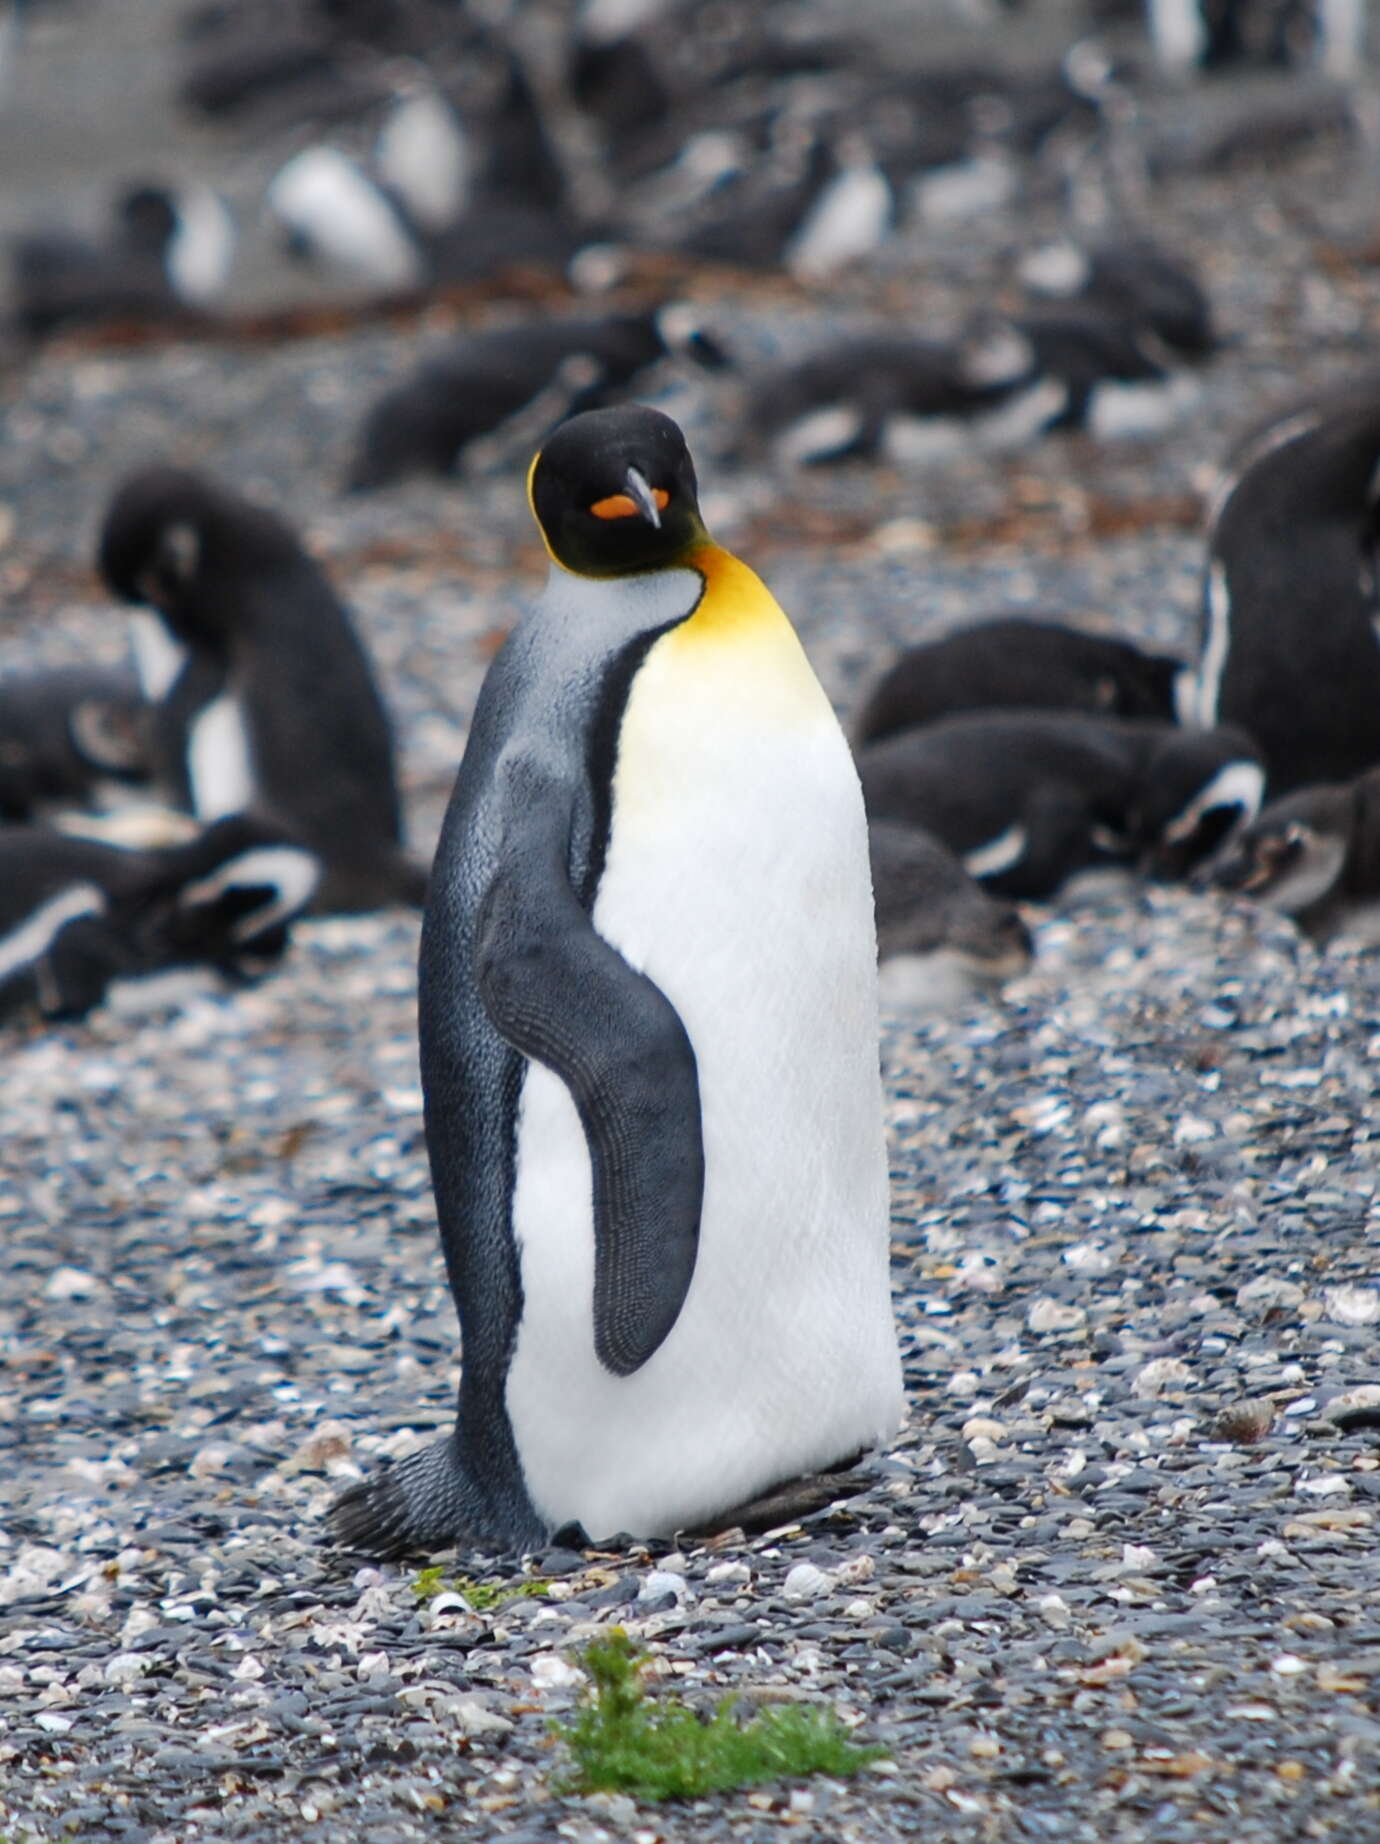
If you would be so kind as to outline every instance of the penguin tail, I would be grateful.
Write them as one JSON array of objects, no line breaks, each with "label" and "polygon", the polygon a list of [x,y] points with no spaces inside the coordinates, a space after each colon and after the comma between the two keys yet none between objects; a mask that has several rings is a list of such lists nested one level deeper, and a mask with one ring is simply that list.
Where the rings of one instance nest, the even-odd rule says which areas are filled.
[{"label": "penguin tail", "polygon": [[468,1536],[463,1475],[455,1453],[454,1436],[448,1436],[401,1461],[383,1466],[378,1472],[344,1492],[327,1510],[330,1538],[344,1549],[390,1561],[415,1553],[466,1545]]}]

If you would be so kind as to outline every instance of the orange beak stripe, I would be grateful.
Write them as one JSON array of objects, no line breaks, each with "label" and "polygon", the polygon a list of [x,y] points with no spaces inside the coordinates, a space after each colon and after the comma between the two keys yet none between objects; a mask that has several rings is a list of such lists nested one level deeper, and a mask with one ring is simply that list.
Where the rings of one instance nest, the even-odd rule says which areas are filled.
[{"label": "orange beak stripe", "polygon": [[[592,515],[602,520],[611,520],[640,515],[641,509],[629,495],[619,493],[602,499],[592,504],[589,509]],[[665,490],[656,487],[651,493],[658,510],[663,510],[668,503],[669,495]]]}]

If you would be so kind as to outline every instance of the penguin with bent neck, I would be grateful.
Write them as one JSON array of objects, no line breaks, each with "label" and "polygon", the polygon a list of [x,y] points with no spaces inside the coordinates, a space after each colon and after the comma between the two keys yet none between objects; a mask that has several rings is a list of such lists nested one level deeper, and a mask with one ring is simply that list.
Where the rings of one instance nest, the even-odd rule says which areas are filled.
[{"label": "penguin with bent neck", "polygon": [[571,1523],[594,1535],[657,1535],[710,1522],[785,1482],[825,1470],[890,1437],[902,1418],[901,1374],[888,1285],[888,1189],[878,1061],[876,956],[864,805],[846,741],[790,623],[754,573],[705,534],[692,461],[677,425],[653,410],[631,405],[577,416],[553,433],[529,472],[529,498],[552,563],[547,587],[496,657],[482,690],[435,862],[420,950],[420,1038],[428,1145],[448,1274],[462,1324],[463,1372],[454,1433],[348,1491],[333,1509],[334,1532],[349,1547],[384,1556],[447,1546],[532,1549]]}]

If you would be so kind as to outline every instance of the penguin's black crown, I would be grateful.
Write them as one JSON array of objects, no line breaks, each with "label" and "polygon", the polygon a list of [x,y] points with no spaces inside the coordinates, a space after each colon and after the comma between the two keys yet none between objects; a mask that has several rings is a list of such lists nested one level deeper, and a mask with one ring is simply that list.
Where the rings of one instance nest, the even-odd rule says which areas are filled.
[{"label": "penguin's black crown", "polygon": [[629,405],[588,412],[571,418],[556,430],[534,460],[529,477],[529,499],[550,553],[559,564],[576,574],[599,577],[630,574],[673,566],[706,537],[698,506],[695,470],[681,430],[670,418],[645,406]]},{"label": "penguin's black crown", "polygon": [[119,485],[107,510],[99,539],[98,566],[109,589],[122,600],[157,607],[173,630],[183,636],[213,636],[229,625],[219,589],[289,565],[301,555],[294,533],[270,512],[226,490],[208,476],[159,463],[136,470]]}]

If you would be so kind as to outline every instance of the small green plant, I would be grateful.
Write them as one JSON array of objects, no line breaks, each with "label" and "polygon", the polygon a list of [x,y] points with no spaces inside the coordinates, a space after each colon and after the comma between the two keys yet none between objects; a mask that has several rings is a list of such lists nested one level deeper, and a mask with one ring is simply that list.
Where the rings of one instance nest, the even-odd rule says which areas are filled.
[{"label": "small green plant", "polygon": [[691,1797],[816,1773],[846,1775],[886,1755],[883,1749],[857,1746],[834,1711],[793,1705],[770,1708],[746,1722],[738,1721],[733,1697],[723,1700],[706,1720],[678,1698],[648,1699],[642,1683],[641,1661],[622,1629],[615,1629],[607,1639],[592,1642],[581,1658],[592,1685],[573,1720],[555,1726],[574,1758],[576,1772],[567,1791],[622,1791],[651,1800]]},{"label": "small green plant", "polygon": [[435,1566],[420,1570],[411,1585],[418,1601],[427,1602],[444,1592],[460,1593],[475,1612],[486,1612],[516,1598],[540,1598],[546,1596],[551,1582],[546,1578],[530,1577],[515,1581],[487,1583],[463,1577],[447,1579],[442,1568]]}]

